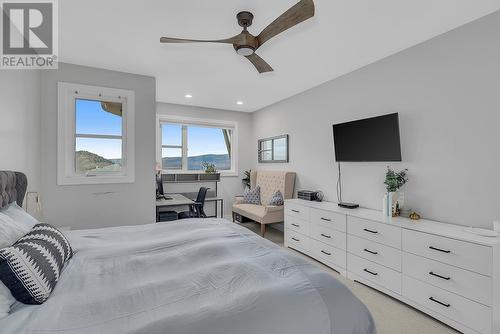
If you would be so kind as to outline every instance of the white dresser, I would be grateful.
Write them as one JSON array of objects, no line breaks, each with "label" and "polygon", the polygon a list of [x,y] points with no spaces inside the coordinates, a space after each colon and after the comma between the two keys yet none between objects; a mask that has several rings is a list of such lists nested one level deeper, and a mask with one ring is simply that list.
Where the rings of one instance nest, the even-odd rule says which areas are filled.
[{"label": "white dresser", "polygon": [[339,208],[336,203],[322,202],[311,202],[295,199],[285,201],[285,245],[312,257],[351,279],[368,285],[404,302],[465,333],[500,334],[500,238],[490,238],[474,235],[465,231],[463,226],[441,223],[427,220],[413,221],[407,219],[384,217],[381,212],[365,209],[350,210]]}]

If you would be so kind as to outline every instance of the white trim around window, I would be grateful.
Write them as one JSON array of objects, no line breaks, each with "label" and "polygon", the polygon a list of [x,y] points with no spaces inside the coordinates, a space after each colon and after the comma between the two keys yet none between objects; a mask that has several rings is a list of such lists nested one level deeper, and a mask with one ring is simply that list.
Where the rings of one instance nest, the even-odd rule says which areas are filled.
[{"label": "white trim around window", "polygon": [[[127,90],[84,85],[62,82],[58,82],[58,131],[57,144],[58,148],[57,165],[57,181],[59,185],[99,184],[122,183],[135,183],[135,92]],[[122,136],[113,136],[94,134],[76,134],[76,99],[83,99],[106,102],[116,102],[122,104]],[[77,174],[76,169],[76,138],[121,139],[122,145],[122,166],[120,171],[95,173]]]},{"label": "white trim around window", "polygon": [[[156,154],[158,163],[162,161],[162,140],[161,125],[166,123],[183,125],[200,126],[215,128],[228,129],[232,131],[231,146],[231,170],[223,170],[219,171],[223,177],[226,176],[238,176],[238,123],[233,121],[205,119],[194,118],[171,115],[157,115],[157,147]],[[199,173],[199,171],[190,171],[186,169],[187,163],[187,145],[183,145],[176,148],[181,148],[183,152],[182,154],[183,160],[182,165],[184,169],[170,170],[163,170],[164,173]],[[187,135],[183,130],[183,143],[186,142],[185,138]]]}]

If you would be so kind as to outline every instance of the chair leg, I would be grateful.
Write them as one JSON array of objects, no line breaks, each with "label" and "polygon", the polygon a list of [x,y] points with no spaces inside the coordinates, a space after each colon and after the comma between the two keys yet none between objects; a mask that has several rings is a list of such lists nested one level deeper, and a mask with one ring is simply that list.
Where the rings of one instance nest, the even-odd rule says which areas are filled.
[{"label": "chair leg", "polygon": [[261,236],[263,237],[265,236],[266,228],[266,224],[261,224]]}]

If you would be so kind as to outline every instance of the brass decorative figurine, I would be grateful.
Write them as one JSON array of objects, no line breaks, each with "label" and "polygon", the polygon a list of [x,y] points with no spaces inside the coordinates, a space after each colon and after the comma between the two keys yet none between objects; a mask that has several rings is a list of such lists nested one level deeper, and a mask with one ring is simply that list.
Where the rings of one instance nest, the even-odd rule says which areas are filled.
[{"label": "brass decorative figurine", "polygon": [[412,220],[420,220],[421,218],[421,216],[416,212],[412,212],[409,217]]}]

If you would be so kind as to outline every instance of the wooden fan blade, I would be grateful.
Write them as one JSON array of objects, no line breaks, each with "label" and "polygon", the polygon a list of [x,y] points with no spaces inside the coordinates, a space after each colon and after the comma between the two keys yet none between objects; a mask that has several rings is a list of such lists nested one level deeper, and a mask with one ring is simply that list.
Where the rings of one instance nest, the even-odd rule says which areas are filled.
[{"label": "wooden fan blade", "polygon": [[314,16],[315,10],[315,6],[313,0],[302,0],[292,7],[280,16],[262,31],[257,37],[259,42],[259,46],[263,44],[267,41],[275,36],[296,25]]},{"label": "wooden fan blade", "polygon": [[237,36],[226,39],[216,40],[205,40],[185,39],[177,38],[161,37],[160,40],[161,43],[222,43],[233,44],[237,43],[239,39],[237,38],[241,35],[237,35]]},{"label": "wooden fan blade", "polygon": [[272,67],[259,56],[257,54],[253,53],[252,55],[245,57],[255,66],[259,73],[271,72],[274,71]]}]

